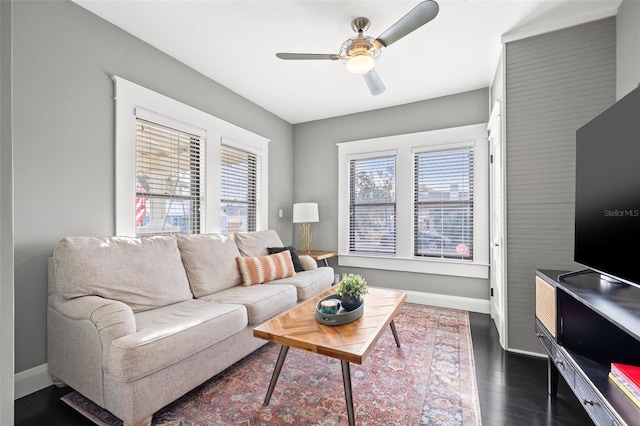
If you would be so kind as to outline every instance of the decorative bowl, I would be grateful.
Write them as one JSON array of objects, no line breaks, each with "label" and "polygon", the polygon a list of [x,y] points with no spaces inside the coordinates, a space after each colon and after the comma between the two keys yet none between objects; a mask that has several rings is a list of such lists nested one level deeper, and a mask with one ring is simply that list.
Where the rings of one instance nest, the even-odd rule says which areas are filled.
[{"label": "decorative bowl", "polygon": [[322,324],[332,326],[347,324],[356,320],[362,316],[364,309],[364,304],[352,311],[347,311],[341,306],[336,314],[326,314],[321,311],[320,305],[322,301],[330,299],[336,299],[340,302],[340,296],[336,295],[330,295],[317,302],[316,307],[316,320]]}]

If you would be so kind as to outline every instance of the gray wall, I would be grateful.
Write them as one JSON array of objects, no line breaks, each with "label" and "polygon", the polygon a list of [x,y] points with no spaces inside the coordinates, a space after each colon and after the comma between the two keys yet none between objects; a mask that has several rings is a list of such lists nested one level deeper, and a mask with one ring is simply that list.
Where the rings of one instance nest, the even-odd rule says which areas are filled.
[{"label": "gray wall", "polygon": [[[338,142],[364,139],[411,133],[487,122],[489,115],[489,89],[485,88],[477,90],[404,105],[293,125],[294,202],[314,201],[319,203],[320,222],[312,225],[314,248],[320,250],[336,250],[338,238]],[[338,267],[335,258],[329,262],[339,272],[351,272],[363,274],[371,285],[482,299],[488,299],[488,280],[470,279],[433,275]],[[296,227],[294,234],[296,239],[299,231]]]},{"label": "gray wall", "polygon": [[269,225],[279,232],[284,242],[291,242],[291,222],[277,218],[277,208],[292,205],[292,129],[291,125],[69,1],[18,1],[14,5],[14,85],[15,248],[16,373],[46,362],[47,257],[51,255],[56,242],[68,235],[114,235],[114,111],[112,74],[117,75],[197,108],[270,139],[269,208]]},{"label": "gray wall", "polygon": [[640,1],[634,0],[624,0],[618,9],[617,24],[617,85],[616,100],[621,98],[640,85]]},{"label": "gray wall", "polygon": [[13,267],[13,202],[12,128],[11,124],[12,118],[11,106],[12,102],[11,87],[12,73],[11,62],[12,26],[12,2],[2,1],[0,5],[0,396],[0,424],[13,424],[14,368],[14,355],[13,351],[14,333],[14,311],[13,302],[14,298]]},{"label": "gray wall", "polygon": [[508,335],[510,348],[540,353],[540,347],[533,330],[534,306],[534,272],[541,268],[572,270],[580,268],[573,263],[575,176],[575,131],[614,102],[616,89],[616,22],[614,17],[510,43],[506,44],[506,73],[507,215],[507,235]]}]

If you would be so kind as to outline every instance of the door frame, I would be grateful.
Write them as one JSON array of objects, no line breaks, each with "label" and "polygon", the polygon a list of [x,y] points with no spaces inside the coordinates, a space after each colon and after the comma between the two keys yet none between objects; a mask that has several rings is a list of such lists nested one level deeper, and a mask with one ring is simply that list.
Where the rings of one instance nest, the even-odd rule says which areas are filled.
[{"label": "door frame", "polygon": [[[490,179],[490,251],[491,261],[489,285],[492,292],[490,299],[490,313],[498,332],[500,344],[505,350],[508,346],[508,324],[506,272],[506,233],[507,229],[506,218],[506,184],[505,180],[506,170],[506,150],[503,114],[503,104],[498,98],[493,105],[487,127],[489,134],[489,141],[491,158]],[[501,230],[494,229],[494,215],[501,215],[502,219],[500,222],[502,226]],[[494,143],[497,139],[500,155],[494,159]],[[496,191],[495,178],[500,178],[500,186],[503,191]],[[497,257],[502,260],[499,263],[495,261]],[[500,168],[496,174],[496,167]],[[498,272],[496,268],[501,268]]]}]

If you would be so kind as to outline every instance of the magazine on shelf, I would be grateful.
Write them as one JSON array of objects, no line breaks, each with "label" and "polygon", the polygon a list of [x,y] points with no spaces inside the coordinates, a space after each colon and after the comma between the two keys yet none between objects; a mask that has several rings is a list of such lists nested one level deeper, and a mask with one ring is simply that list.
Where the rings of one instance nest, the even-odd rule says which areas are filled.
[{"label": "magazine on shelf", "polygon": [[611,372],[609,375],[610,380],[633,402],[639,409],[640,407],[640,397],[637,396],[633,394],[629,388],[624,384]]},{"label": "magazine on shelf", "polygon": [[610,380],[637,406],[640,408],[640,386],[638,385],[640,377],[640,368],[635,366],[626,365],[622,364],[612,363],[609,375]]},{"label": "magazine on shelf", "polygon": [[640,366],[629,365],[625,364],[615,363],[611,363],[611,371],[615,371],[620,374],[626,377],[636,388],[636,389],[640,389]]}]

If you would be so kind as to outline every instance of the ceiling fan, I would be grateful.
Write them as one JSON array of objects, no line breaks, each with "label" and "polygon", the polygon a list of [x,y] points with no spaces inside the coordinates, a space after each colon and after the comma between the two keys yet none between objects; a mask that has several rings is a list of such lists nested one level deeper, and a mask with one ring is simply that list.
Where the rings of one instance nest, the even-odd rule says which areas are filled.
[{"label": "ceiling fan", "polygon": [[284,60],[344,60],[347,70],[353,73],[362,75],[372,95],[377,95],[385,92],[385,87],[374,68],[375,60],[379,57],[381,50],[414,31],[433,19],[438,14],[439,6],[435,0],[427,0],[419,4],[375,39],[364,34],[371,22],[365,17],[358,17],[352,21],[351,26],[357,35],[345,41],[341,46],[338,54],[288,53],[276,53],[277,57]]}]

